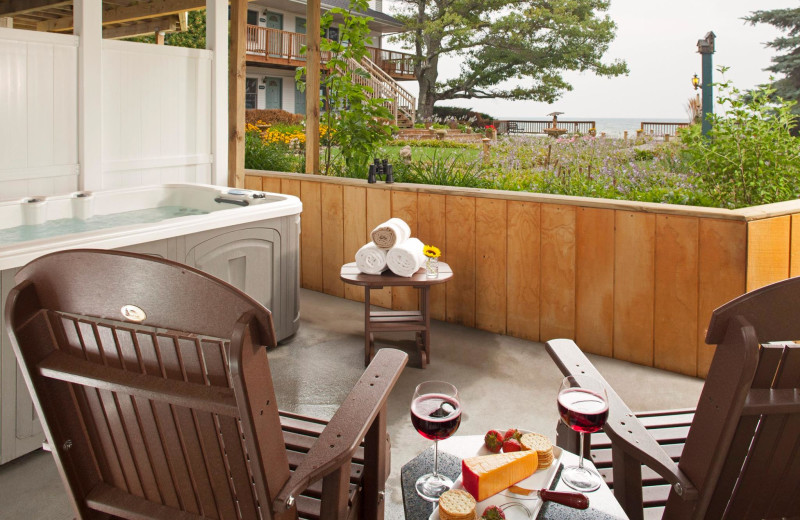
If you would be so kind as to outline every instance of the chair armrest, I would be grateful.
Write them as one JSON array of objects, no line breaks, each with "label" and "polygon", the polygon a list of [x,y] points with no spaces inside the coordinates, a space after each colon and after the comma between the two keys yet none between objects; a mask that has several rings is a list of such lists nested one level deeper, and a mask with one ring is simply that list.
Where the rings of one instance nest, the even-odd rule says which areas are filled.
[{"label": "chair armrest", "polygon": [[309,451],[303,461],[296,469],[273,501],[273,511],[280,511],[291,508],[295,497],[313,482],[327,475],[344,464],[349,464],[354,454],[364,439],[371,425],[386,403],[388,397],[407,362],[408,355],[396,349],[383,348],[379,351]]},{"label": "chair armrest", "polygon": [[609,417],[603,429],[613,444],[635,459],[649,467],[670,483],[677,494],[684,500],[695,500],[699,493],[694,485],[652,436],[646,428],[607,382],[573,341],[564,339],[557,339],[546,342],[547,351],[565,376],[576,375],[589,375],[602,382],[606,389],[609,405]]}]

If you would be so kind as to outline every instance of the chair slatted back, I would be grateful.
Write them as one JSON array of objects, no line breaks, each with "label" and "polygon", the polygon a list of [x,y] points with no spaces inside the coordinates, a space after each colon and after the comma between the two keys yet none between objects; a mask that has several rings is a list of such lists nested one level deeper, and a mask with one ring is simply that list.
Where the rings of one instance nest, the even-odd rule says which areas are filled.
[{"label": "chair slatted back", "polygon": [[[271,501],[290,475],[265,348],[275,343],[269,311],[227,284],[186,266],[133,254],[81,250],[49,255],[31,263],[16,274],[18,284],[9,297],[6,320],[12,331],[12,341],[58,466],[80,518],[105,518],[108,514],[126,518],[201,519],[272,519]],[[124,319],[123,305],[136,305],[147,317],[138,324]]]},{"label": "chair slatted back", "polygon": [[800,277],[768,286],[740,297],[715,311],[707,335],[707,342],[718,344],[679,465],[701,492],[698,502],[683,502],[673,489],[667,504],[665,518],[797,518],[800,513],[800,346],[793,341],[800,337],[800,322],[795,315],[800,303]]}]

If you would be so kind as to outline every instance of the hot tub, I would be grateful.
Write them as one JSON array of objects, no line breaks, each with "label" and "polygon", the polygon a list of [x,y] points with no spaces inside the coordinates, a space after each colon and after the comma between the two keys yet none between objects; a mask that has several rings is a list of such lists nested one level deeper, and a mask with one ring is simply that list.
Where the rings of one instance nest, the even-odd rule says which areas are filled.
[{"label": "hot tub", "polygon": [[[191,184],[164,185],[46,197],[29,197],[21,201],[0,203],[0,306],[4,308],[7,295],[14,284],[13,276],[17,269],[39,256],[64,249],[87,248],[114,249],[149,254],[180,262],[207,272],[245,291],[272,311],[277,338],[281,340],[297,332],[299,320],[299,242],[301,203],[298,198],[288,195]],[[41,431],[24,383],[19,374],[7,334],[0,335],[0,464],[8,461],[41,446]],[[3,319],[0,314],[0,329],[5,330]]]}]

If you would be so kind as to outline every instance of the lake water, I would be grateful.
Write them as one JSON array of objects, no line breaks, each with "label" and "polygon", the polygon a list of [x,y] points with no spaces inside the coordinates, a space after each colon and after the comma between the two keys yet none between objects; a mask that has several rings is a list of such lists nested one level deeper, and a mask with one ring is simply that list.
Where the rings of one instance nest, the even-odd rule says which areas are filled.
[{"label": "lake water", "polygon": [[[608,137],[623,137],[625,131],[629,131],[629,137],[634,137],[637,131],[641,126],[641,121],[652,122],[675,123],[686,123],[688,119],[638,118],[603,118],[581,117],[570,117],[562,116],[564,121],[595,121],[598,136],[604,131]],[[537,121],[546,120],[547,118],[520,117],[516,120],[533,120]],[[561,117],[558,121],[562,121]]]}]

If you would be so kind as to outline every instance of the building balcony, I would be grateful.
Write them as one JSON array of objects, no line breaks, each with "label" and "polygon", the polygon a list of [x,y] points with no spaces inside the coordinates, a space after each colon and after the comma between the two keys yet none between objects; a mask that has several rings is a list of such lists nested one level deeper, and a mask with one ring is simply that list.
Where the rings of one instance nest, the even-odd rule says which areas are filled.
[{"label": "building balcony", "polygon": [[[262,64],[288,68],[304,66],[306,61],[305,55],[301,53],[301,49],[306,43],[306,35],[299,33],[268,28],[252,25],[247,25],[247,64]],[[370,59],[395,80],[414,80],[414,56],[410,54],[373,47],[368,47]],[[327,53],[323,52],[321,58],[323,63],[328,59]]]}]

